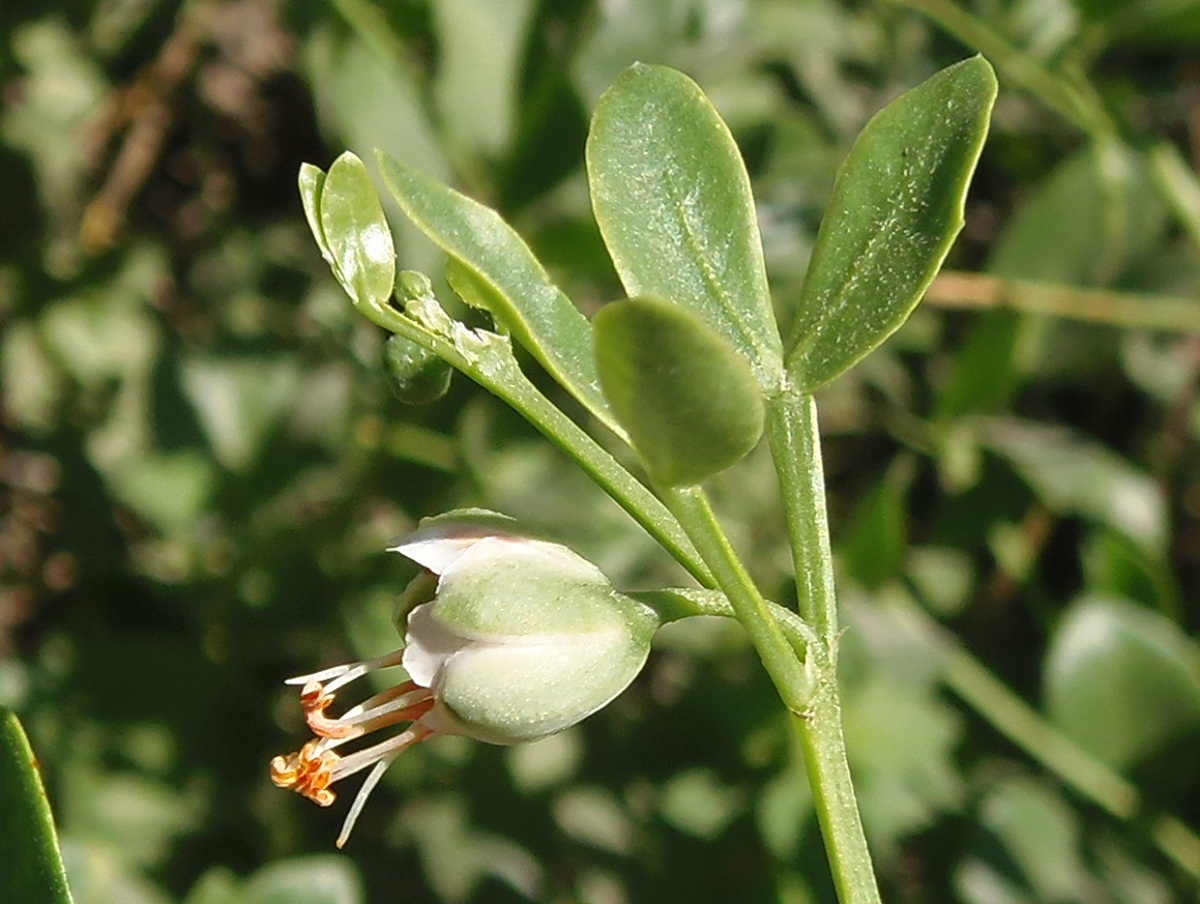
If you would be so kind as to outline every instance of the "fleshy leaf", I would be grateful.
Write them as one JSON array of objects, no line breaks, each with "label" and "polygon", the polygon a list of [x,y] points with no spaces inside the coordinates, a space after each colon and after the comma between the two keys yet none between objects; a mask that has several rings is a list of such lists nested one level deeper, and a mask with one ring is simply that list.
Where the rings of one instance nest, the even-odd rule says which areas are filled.
[{"label": "fleshy leaf", "polygon": [[587,145],[587,165],[594,212],[617,271],[628,295],[666,298],[696,313],[751,362],[758,380],[768,391],[780,385],[782,350],[768,288],[760,238],[748,176],[731,133],[699,86],[684,74],[666,67],[636,64],[627,69],[597,103]]},{"label": "fleshy leaf", "polygon": [[392,294],[395,278],[395,252],[392,237],[373,182],[362,161],[351,152],[344,152],[332,165],[321,189],[318,207],[319,218],[335,275],[349,294],[359,302],[386,303]]},{"label": "fleshy leaf", "polygon": [[452,286],[463,289],[466,302],[483,308],[540,362],[545,369],[599,420],[623,435],[601,392],[596,372],[592,333],[587,320],[560,289],[551,282],[544,269],[518,234],[493,210],[435,180],[429,179],[385,154],[380,154],[380,168],[386,183],[406,215],[453,259]]},{"label": "fleshy leaf", "polygon": [[893,101],[867,123],[839,171],[804,283],[787,359],[788,373],[801,389],[808,392],[838,376],[875,348],[903,324],[938,271],[963,223],[964,197],[984,141],[998,85],[991,66],[980,56],[947,68]]},{"label": "fleshy leaf", "polygon": [[0,871],[0,900],[30,904],[70,904],[71,900],[48,802],[38,772],[37,763],[17,716],[0,707],[0,839],[4,839],[4,864]]},{"label": "fleshy leaf", "polygon": [[332,257],[329,251],[320,217],[320,196],[325,184],[326,174],[318,167],[308,163],[303,163],[300,168],[298,179],[298,186],[302,204],[306,219],[313,236],[324,256],[331,261]]},{"label": "fleshy leaf", "polygon": [[612,408],[625,426],[653,478],[668,485],[695,485],[739,460],[755,446],[762,432],[764,412],[760,389],[745,358],[701,318],[681,306],[655,299],[634,299],[612,303],[601,310],[594,320],[600,378]]}]

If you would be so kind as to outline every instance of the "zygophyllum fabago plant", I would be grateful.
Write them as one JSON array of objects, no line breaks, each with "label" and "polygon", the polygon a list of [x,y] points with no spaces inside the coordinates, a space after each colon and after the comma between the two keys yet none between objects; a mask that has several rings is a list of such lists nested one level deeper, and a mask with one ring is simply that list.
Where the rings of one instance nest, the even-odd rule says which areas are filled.
[{"label": "zygophyllum fabago plant", "polygon": [[[274,781],[325,805],[332,802],[334,781],[370,769],[342,830],[343,843],[370,790],[399,751],[435,733],[459,733],[488,743],[513,744],[561,730],[603,707],[633,680],[645,660],[653,632],[666,620],[698,614],[728,614],[743,624],[795,724],[835,882],[842,902],[879,901],[844,749],[836,676],[839,634],[813,391],[852,366],[903,324],[934,276],[962,224],[964,196],[983,144],[997,88],[992,68],[978,56],[944,70],[889,104],[868,123],[840,169],[799,299],[780,299],[793,324],[785,342],[776,323],[747,174],[728,129],[697,85],[678,71],[634,64],[597,103],[586,148],[593,211],[628,298],[609,303],[589,322],[553,283],[525,243],[495,212],[388,157],[378,159],[383,178],[406,215],[447,253],[447,283],[467,304],[488,314],[495,330],[470,328],[447,315],[422,274],[396,271],[394,245],[373,183],[360,159],[344,153],[326,173],[305,165],[299,182],[309,224],[331,268],[361,314],[390,333],[385,364],[402,394],[416,402],[438,398],[453,367],[512,406],[575,461],[693,576],[698,588],[620,594],[597,568],[560,544],[528,536],[499,515],[471,510],[429,520],[394,548],[426,569],[405,594],[398,626],[406,645],[396,654],[295,679],[315,739],[271,764]],[[766,434],[778,475],[794,560],[798,612],[768,602],[732,547],[705,494],[704,481],[739,461]],[[630,446],[642,470],[629,471],[539,391],[518,366],[513,344],[521,346],[605,429]],[[371,670],[401,667],[409,678],[334,717],[328,710],[342,687]]]}]

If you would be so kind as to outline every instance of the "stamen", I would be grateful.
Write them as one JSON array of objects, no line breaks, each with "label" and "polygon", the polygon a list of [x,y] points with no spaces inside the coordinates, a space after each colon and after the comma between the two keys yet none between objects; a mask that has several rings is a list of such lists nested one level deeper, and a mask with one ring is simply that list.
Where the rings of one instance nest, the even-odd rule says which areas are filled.
[{"label": "stamen", "polygon": [[[401,664],[402,650],[371,660],[337,667],[287,680],[288,685],[302,684],[300,696],[307,723],[316,736],[294,753],[275,757],[271,763],[271,779],[277,786],[290,789],[323,806],[330,806],[337,797],[330,787],[334,782],[368,768],[374,767],[357,794],[344,823],[337,843],[340,848],[346,841],[371,792],[380,780],[384,771],[401,751],[435,732],[418,721],[435,706],[433,691],[410,680],[369,697],[337,717],[327,716],[327,710],[335,701],[337,690],[371,671]],[[403,723],[410,723],[406,729],[393,737],[343,756],[334,749],[365,734]]]},{"label": "stamen", "polygon": [[410,681],[376,695],[363,703],[353,707],[340,717],[330,719],[323,710],[332,702],[333,695],[322,695],[316,698],[312,706],[305,700],[306,722],[317,736],[332,738],[353,738],[391,725],[416,721],[433,706],[433,692]]},{"label": "stamen", "polygon": [[284,756],[276,756],[271,763],[271,779],[276,786],[291,789],[320,805],[326,807],[334,802],[336,796],[327,786],[333,781],[334,769],[341,757],[322,747],[318,740],[308,741],[298,752]]},{"label": "stamen", "polygon": [[367,768],[388,755],[398,753],[415,743],[419,742],[433,733],[432,729],[418,723],[411,726],[400,734],[372,746],[337,759],[332,765],[331,782],[335,782],[354,774]]},{"label": "stamen", "polygon": [[388,767],[399,754],[398,750],[377,763],[360,788],[344,821],[335,845],[340,850],[348,840],[358,817],[364,808],[368,798]]},{"label": "stamen", "polygon": [[287,679],[284,683],[290,685],[306,685],[312,682],[324,683],[330,679],[326,691],[331,693],[371,671],[401,665],[403,650],[397,650],[374,659],[337,666],[317,672]]}]

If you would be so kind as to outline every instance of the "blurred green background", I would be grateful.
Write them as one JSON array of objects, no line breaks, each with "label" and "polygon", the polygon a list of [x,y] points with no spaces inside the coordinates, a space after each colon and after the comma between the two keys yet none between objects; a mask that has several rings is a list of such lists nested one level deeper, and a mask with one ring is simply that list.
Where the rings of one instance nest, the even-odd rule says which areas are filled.
[{"label": "blurred green background", "polygon": [[[332,852],[346,799],[327,812],[269,786],[268,758],[298,746],[306,732],[288,676],[394,648],[391,606],[413,571],[383,547],[422,516],[466,503],[500,509],[571,544],[628,588],[682,580],[679,571],[622,513],[516,416],[460,379],[440,404],[414,410],[389,398],[378,365],[382,335],[352,314],[307,232],[294,183],[299,165],[380,148],[496,207],[523,233],[569,295],[588,313],[620,292],[589,211],[582,156],[589,109],[617,73],[634,60],[668,63],[695,77],[733,128],[752,176],[775,299],[786,323],[837,165],[868,116],[901,90],[982,47],[999,69],[1003,93],[947,276],[894,340],[819,396],[842,603],[848,742],[885,899],[894,902],[1149,904],[1197,900],[1200,819],[1200,452],[1200,187],[1200,3],[1105,0],[976,0],[963,4],[794,0],[63,0],[5,0],[0,20],[0,699],[21,716],[42,764],[77,904],[355,904],[359,902],[827,902],[833,894],[787,719],[737,625],[700,619],[664,629],[643,677],[604,712],[557,737],[511,750],[441,738],[404,754],[386,774],[344,854]],[[769,594],[791,599],[787,545],[770,464],[758,452],[711,487],[736,542]],[[438,254],[396,219],[401,265],[439,275]]]}]

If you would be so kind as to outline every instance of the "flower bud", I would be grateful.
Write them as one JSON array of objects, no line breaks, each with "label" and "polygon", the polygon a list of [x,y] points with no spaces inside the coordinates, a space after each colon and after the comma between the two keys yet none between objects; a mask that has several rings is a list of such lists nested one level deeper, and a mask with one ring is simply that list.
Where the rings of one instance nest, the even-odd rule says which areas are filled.
[{"label": "flower bud", "polygon": [[[272,779],[327,807],[335,797],[329,786],[342,777],[373,766],[346,820],[337,846],[344,844],[368,794],[391,761],[405,748],[434,734],[460,734],[493,744],[510,744],[543,737],[573,725],[604,706],[628,686],[644,664],[659,618],[651,608],[617,592],[598,568],[564,546],[515,532],[513,522],[493,513],[470,510],[425,520],[415,533],[391,547],[426,568],[403,595],[398,620],[404,627],[405,649],[376,660],[344,666],[290,680],[302,686],[301,699],[315,738],[294,754],[272,761]],[[410,679],[334,717],[325,714],[339,688],[368,672],[402,664]],[[336,752],[343,744],[372,732],[403,725],[407,727],[389,738],[345,756]]]}]

